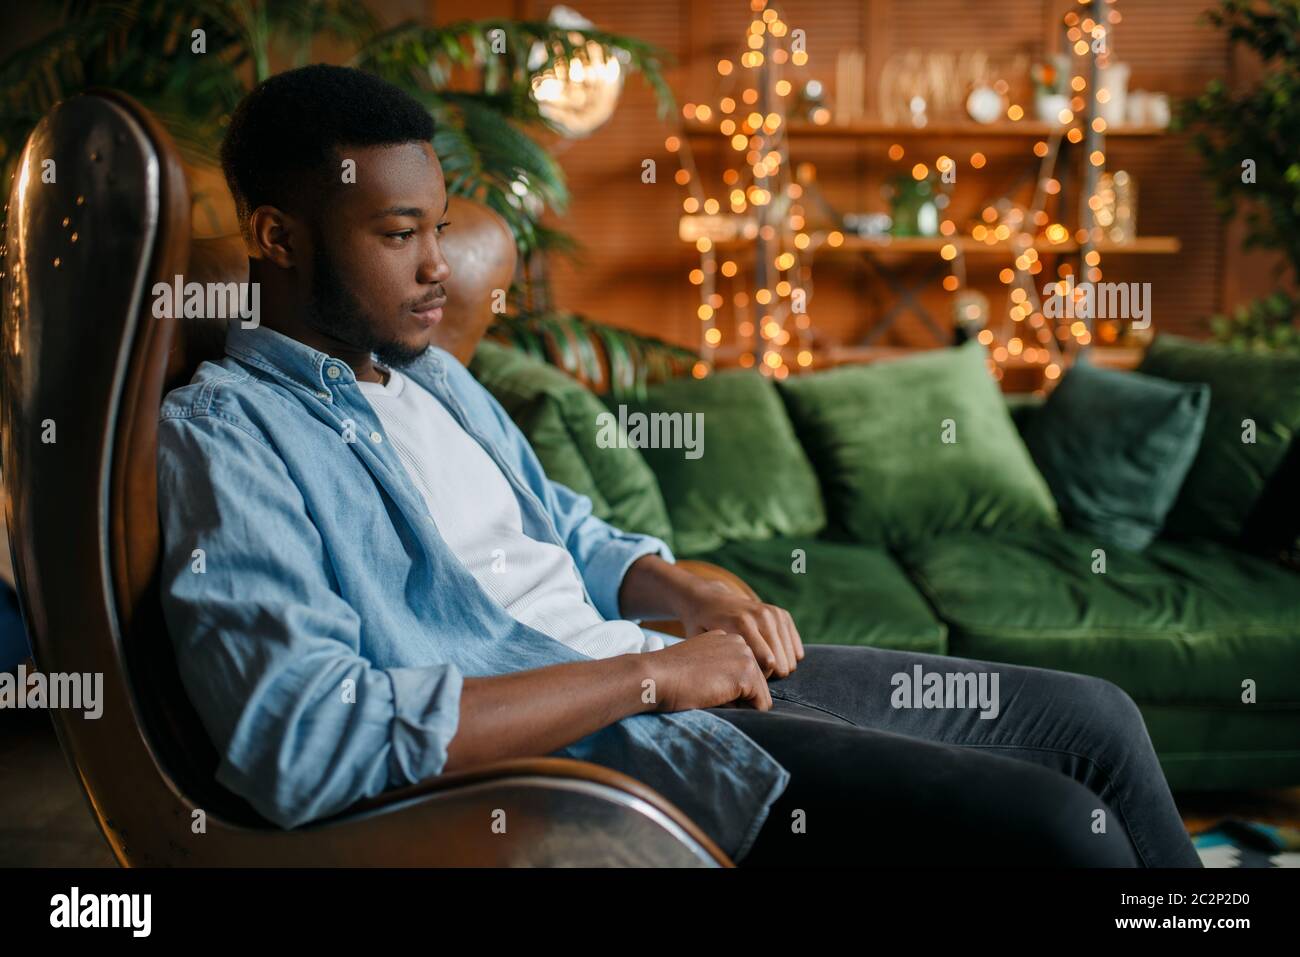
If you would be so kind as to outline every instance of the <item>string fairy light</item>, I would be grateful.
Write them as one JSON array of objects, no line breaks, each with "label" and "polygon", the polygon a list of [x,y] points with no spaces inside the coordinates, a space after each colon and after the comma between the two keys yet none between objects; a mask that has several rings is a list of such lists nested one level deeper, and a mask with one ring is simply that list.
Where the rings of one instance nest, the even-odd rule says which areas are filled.
[{"label": "string fairy light", "polygon": [[[1077,0],[1084,14],[1071,10],[1062,17],[1067,43],[1076,56],[1089,58],[1069,85],[1075,96],[1057,118],[1060,124],[1047,139],[1034,142],[1033,154],[1041,160],[1033,201],[1024,211],[1007,201],[983,207],[981,219],[971,230],[970,240],[992,246],[1008,241],[1013,256],[1012,266],[1001,270],[999,279],[1006,288],[1010,305],[997,325],[988,321],[976,338],[990,349],[990,363],[995,378],[1002,378],[1009,361],[1040,366],[1047,383],[1058,379],[1075,355],[1094,341],[1090,315],[1062,321],[1054,328],[1038,292],[1037,276],[1043,269],[1037,246],[1043,241],[1049,251],[1074,239],[1078,250],[1080,278],[1097,283],[1102,276],[1099,242],[1103,234],[1096,214],[1105,205],[1101,175],[1106,165],[1105,139],[1106,125],[1098,107],[1109,99],[1109,92],[1102,84],[1102,72],[1109,63],[1108,25],[1121,22],[1114,0]],[[1048,198],[1060,192],[1060,181],[1053,176],[1063,138],[1071,144],[1084,144],[1083,183],[1079,207],[1080,226],[1073,236],[1063,223],[1051,221],[1047,211]],[[943,289],[955,295],[960,309],[967,280],[962,241],[943,244],[940,257],[951,263],[951,273],[943,278]],[[1083,291],[1076,285],[1074,268],[1069,263],[1060,263],[1052,296],[1073,299],[1070,307],[1083,302]],[[904,151],[890,149],[890,159],[901,159]],[[1080,314],[1072,307],[1061,310],[1067,317]]]},{"label": "string fairy light", "polygon": [[[708,374],[723,338],[718,316],[729,310],[734,322],[740,365],[779,378],[813,364],[812,333],[808,305],[812,297],[811,264],[814,249],[840,235],[833,232],[808,232],[801,197],[816,175],[810,163],[792,171],[787,145],[788,114],[786,103],[796,86],[782,75],[786,64],[802,67],[808,56],[779,12],[765,0],[750,0],[751,18],[740,56],[718,60],[716,69],[725,86],[715,105],[686,103],[682,112],[683,120],[716,129],[730,149],[724,149],[723,190],[719,197],[707,196],[686,135],[669,137],[666,145],[679,159],[678,183],[688,188],[680,237],[694,242],[701,261],[687,277],[698,290],[702,358],[693,371],[698,378]],[[751,244],[754,254],[747,270],[727,254],[739,241]],[[722,295],[718,277],[726,281],[730,295]],[[724,249],[723,261],[719,263],[719,243]]]}]

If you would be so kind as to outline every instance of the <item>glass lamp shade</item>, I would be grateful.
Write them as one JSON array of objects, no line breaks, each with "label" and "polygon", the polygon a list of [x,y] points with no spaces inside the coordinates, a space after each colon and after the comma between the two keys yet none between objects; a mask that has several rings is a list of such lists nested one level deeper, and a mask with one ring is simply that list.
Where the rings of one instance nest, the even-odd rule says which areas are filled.
[{"label": "glass lamp shade", "polygon": [[[605,123],[613,113],[622,89],[624,71],[616,53],[609,53],[598,43],[590,41],[575,48],[571,57],[557,57],[551,66],[535,75],[531,82],[531,93],[543,117],[566,135],[572,137],[587,136]],[[539,45],[530,59],[546,59]],[[574,34],[571,39],[580,44],[582,36]]]}]

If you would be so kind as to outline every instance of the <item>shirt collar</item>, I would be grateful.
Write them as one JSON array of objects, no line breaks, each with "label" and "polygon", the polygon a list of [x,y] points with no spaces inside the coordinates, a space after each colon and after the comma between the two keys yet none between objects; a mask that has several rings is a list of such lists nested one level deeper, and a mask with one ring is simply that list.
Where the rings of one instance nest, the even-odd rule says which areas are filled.
[{"label": "shirt collar", "polygon": [[[331,387],[356,382],[355,374],[349,364],[263,325],[245,328],[240,317],[228,318],[225,345],[226,354],[256,366],[269,374],[306,388],[321,397],[330,394]],[[436,349],[431,347],[414,365],[430,363],[436,368],[441,364]]]}]

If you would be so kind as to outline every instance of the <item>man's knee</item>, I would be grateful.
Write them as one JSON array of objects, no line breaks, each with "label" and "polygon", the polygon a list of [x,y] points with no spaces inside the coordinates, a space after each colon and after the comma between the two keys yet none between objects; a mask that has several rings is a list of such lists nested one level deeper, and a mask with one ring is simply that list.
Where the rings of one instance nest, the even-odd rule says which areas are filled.
[{"label": "man's knee", "polygon": [[1037,806],[1040,810],[1034,823],[1042,843],[1042,866],[1079,867],[1138,867],[1141,863],[1124,826],[1105,803],[1087,787],[1071,779],[1060,777],[1052,788],[1053,793],[1040,795]]},{"label": "man's knee", "polygon": [[1087,676],[1083,679],[1089,683],[1088,695],[1090,712],[1103,720],[1113,734],[1121,736],[1131,743],[1140,742],[1145,743],[1149,740],[1144,718],[1138,705],[1128,693],[1114,682],[1099,677]]}]

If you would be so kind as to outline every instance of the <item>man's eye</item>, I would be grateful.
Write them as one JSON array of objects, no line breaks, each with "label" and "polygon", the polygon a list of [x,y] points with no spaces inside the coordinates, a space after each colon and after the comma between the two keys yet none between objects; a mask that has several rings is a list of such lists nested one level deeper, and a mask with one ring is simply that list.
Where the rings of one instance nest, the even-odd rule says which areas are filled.
[{"label": "man's eye", "polygon": [[412,229],[409,229],[401,231],[385,234],[402,242],[403,242],[413,236],[416,231]]},{"label": "man's eye", "polygon": [[451,225],[449,221],[439,223],[436,228],[439,235],[441,235],[446,227]]}]

